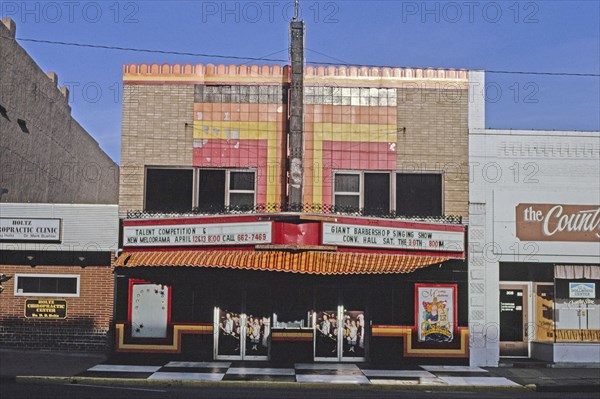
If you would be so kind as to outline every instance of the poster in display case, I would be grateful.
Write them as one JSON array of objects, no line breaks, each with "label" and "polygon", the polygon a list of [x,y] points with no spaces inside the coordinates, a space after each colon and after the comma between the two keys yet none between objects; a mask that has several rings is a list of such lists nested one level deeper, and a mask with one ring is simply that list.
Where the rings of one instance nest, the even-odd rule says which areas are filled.
[{"label": "poster in display case", "polygon": [[457,293],[457,284],[415,284],[415,315],[417,319],[416,323],[418,332],[418,341],[423,342],[451,342],[454,337],[457,315],[456,303]]}]

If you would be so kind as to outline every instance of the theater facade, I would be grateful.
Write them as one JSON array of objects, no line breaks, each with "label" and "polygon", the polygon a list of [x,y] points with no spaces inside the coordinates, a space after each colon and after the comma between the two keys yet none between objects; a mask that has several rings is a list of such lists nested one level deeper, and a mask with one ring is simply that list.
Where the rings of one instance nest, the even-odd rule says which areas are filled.
[{"label": "theater facade", "polygon": [[[288,361],[358,361],[401,362],[424,358],[439,362],[468,363],[469,351],[466,222],[468,211],[468,119],[474,117],[468,95],[476,97],[478,72],[389,68],[327,67],[303,67],[301,91],[292,81],[290,67],[245,65],[131,65],[125,65],[120,195],[121,247],[116,263],[116,352],[168,353],[197,360],[222,359]],[[297,106],[301,106],[301,147],[292,146]],[[289,201],[297,188],[301,187],[301,201]]]}]

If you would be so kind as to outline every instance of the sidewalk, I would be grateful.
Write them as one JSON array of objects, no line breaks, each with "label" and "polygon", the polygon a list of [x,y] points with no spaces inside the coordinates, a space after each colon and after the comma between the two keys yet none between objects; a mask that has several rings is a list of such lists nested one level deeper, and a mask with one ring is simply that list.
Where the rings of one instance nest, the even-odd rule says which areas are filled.
[{"label": "sidewalk", "polygon": [[11,378],[17,376],[61,376],[66,377],[76,375],[99,363],[105,362],[108,356],[101,354],[75,353],[40,351],[0,349],[0,377],[5,378]]},{"label": "sidewalk", "polygon": [[537,391],[548,392],[600,392],[600,368],[596,367],[574,368],[555,367],[533,368],[520,368],[501,367],[497,368],[486,368],[490,373],[496,376],[504,377],[523,386],[535,385]]},{"label": "sidewalk", "polygon": [[0,349],[0,380],[19,379],[23,381],[35,381],[32,377],[44,376],[50,380],[54,377],[64,382],[64,377],[71,377],[69,381],[85,381],[90,383],[97,379],[104,384],[125,384],[129,383],[154,385],[161,382],[174,381],[190,383],[240,381],[254,381],[298,384],[304,386],[308,383],[383,385],[395,385],[404,388],[428,387],[442,389],[464,389],[475,388],[506,389],[526,387],[540,391],[556,391],[571,392],[578,391],[595,392],[600,391],[600,368],[554,368],[550,367],[528,368],[499,367],[482,369],[477,367],[424,365],[398,369],[373,365],[344,363],[303,363],[285,365],[260,362],[203,362],[157,361],[144,363],[142,358],[128,364],[120,359],[108,360],[106,355],[96,354],[32,351]]}]

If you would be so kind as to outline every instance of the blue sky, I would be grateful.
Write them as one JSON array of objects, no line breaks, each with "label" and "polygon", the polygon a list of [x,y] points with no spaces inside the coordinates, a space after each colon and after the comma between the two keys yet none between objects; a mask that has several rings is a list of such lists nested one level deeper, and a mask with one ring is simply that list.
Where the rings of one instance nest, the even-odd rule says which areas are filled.
[{"label": "blue sky", "polygon": [[[500,71],[532,71],[600,74],[600,1],[332,1],[300,0],[301,14],[307,25],[306,44],[308,61],[375,65],[480,69]],[[12,17],[17,23],[17,38],[37,39],[184,52],[287,59],[287,23],[293,12],[293,1],[80,1],[28,2],[3,0],[0,4],[0,15]],[[73,115],[117,163],[120,156],[122,65],[126,63],[254,63],[247,61],[73,47],[20,41],[22,45],[43,69],[58,72],[60,85],[70,86]],[[600,77],[586,77],[502,74],[489,73],[486,77],[489,95],[486,111],[486,126],[494,128],[576,130],[600,130]]]}]

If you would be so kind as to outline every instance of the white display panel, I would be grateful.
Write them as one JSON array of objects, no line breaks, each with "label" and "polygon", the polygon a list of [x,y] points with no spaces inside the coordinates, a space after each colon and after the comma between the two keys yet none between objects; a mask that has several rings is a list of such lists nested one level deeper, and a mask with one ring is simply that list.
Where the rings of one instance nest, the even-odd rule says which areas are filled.
[{"label": "white display panel", "polygon": [[134,284],[132,291],[132,306],[131,319],[132,329],[131,333],[132,337],[141,338],[166,338],[167,334],[169,299],[168,291],[170,287],[154,284]]}]

